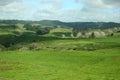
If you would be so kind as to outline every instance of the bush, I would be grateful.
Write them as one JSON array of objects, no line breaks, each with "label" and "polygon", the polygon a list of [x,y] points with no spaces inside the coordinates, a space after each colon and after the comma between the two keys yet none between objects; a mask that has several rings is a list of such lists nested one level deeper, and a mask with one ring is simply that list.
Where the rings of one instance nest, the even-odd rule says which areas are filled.
[{"label": "bush", "polygon": [[0,44],[0,51],[2,51],[6,48],[4,46]]},{"label": "bush", "polygon": [[0,25],[0,29],[15,29],[19,27],[16,25],[12,25],[8,24],[10,25]]},{"label": "bush", "polygon": [[78,32],[76,36],[78,38],[82,37],[82,33],[80,32]]},{"label": "bush", "polygon": [[39,25],[25,24],[24,27],[25,28],[28,30],[33,31],[35,31],[41,28],[41,26]]},{"label": "bush", "polygon": [[13,35],[14,34],[17,36],[19,36],[23,34],[23,32],[17,31],[13,31]]},{"label": "bush", "polygon": [[50,29],[46,28],[42,28],[38,30],[37,29],[36,34],[41,35],[48,34],[50,31]]},{"label": "bush", "polygon": [[99,38],[107,36],[106,35],[104,32],[100,31],[94,31],[93,33],[92,31],[91,38]]}]

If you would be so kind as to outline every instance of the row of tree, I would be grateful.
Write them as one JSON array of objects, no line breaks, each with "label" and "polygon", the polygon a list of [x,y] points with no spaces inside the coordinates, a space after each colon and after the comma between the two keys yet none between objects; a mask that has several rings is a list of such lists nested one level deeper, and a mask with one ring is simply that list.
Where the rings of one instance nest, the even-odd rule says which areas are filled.
[{"label": "row of tree", "polygon": [[[36,25],[26,24],[22,27],[26,28],[26,30],[33,31],[37,33],[35,34],[41,35],[48,34],[49,33],[51,28],[49,27],[41,27],[40,25]],[[19,28],[19,26],[15,24],[6,24],[4,25],[0,25],[0,29],[5,30],[3,29],[14,30],[13,34],[14,33],[17,34],[22,33],[18,31],[14,31]]]},{"label": "row of tree", "polygon": [[51,28],[49,27],[41,27],[40,25],[36,25],[26,24],[25,23],[24,28],[26,28],[26,30],[35,31],[37,33],[35,34],[41,35],[48,34],[49,33]]},{"label": "row of tree", "polygon": [[6,24],[8,25],[0,25],[0,29],[15,29],[19,27],[16,25],[10,24]]},{"label": "row of tree", "polygon": [[[108,32],[98,31],[94,31],[92,32],[84,32],[86,33],[79,32],[76,34],[71,33],[70,36],[72,38],[99,38],[107,36],[113,36],[115,34],[112,32]],[[68,37],[64,34],[62,34],[62,38],[66,38]]]},{"label": "row of tree", "polygon": [[0,23],[5,24],[37,24],[45,26],[61,26],[65,27],[66,26],[74,28],[78,28],[79,30],[79,28],[84,29],[106,29],[116,27],[120,27],[120,23],[110,22],[63,22],[55,20],[49,20],[35,21],[31,21],[17,20],[0,20]]},{"label": "row of tree", "polygon": [[[69,34],[70,36],[68,37],[74,38],[99,38],[109,36],[113,36],[115,32],[116,33],[119,33],[120,32],[120,28],[115,27],[115,28],[108,29],[104,30],[78,30],[80,29],[76,30],[78,29],[75,30],[77,31],[73,30],[73,33]],[[62,34],[62,38],[67,38],[67,36],[64,34]]]}]

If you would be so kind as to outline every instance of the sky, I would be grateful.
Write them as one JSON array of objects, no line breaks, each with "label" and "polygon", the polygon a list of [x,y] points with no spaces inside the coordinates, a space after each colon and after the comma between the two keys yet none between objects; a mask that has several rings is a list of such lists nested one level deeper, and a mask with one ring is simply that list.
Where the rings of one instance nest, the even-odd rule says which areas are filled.
[{"label": "sky", "polygon": [[120,23],[120,0],[0,0],[0,19],[9,19],[26,20],[32,20],[36,21],[43,20],[58,20],[66,22],[116,22]]}]

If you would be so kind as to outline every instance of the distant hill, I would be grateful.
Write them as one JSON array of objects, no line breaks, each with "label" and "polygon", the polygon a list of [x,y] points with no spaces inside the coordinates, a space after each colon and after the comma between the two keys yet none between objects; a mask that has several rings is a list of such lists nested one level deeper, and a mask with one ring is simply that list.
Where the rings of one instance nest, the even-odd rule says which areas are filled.
[{"label": "distant hill", "polygon": [[0,23],[11,24],[19,24],[17,23],[24,24],[40,24],[40,25],[49,27],[56,26],[69,27],[76,28],[87,29],[85,28],[89,29],[87,28],[94,29],[106,29],[116,27],[120,27],[120,23],[110,22],[63,22],[56,20],[47,20],[35,21],[31,21],[17,20],[0,20]]}]

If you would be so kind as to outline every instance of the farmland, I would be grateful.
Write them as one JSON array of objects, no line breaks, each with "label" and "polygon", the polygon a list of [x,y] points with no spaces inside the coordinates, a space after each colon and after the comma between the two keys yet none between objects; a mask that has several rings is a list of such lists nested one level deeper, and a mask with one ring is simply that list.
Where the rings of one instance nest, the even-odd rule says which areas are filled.
[{"label": "farmland", "polygon": [[[72,28],[66,27],[51,27],[49,32],[44,31],[49,28],[41,28],[41,26],[34,26],[36,27],[31,26],[31,27],[32,28],[23,26],[23,24],[18,24],[18,26],[11,26],[11,28],[7,27],[1,27],[0,32],[0,80],[120,80],[120,75],[119,77],[120,71],[120,62],[119,64],[120,58],[120,35],[119,31],[113,31],[114,35],[101,37],[99,38],[92,37],[88,38],[84,37],[76,38],[78,37],[71,37],[70,35],[72,32]],[[39,34],[36,33],[36,30],[40,29],[38,30],[40,30]],[[63,34],[66,35],[64,39],[62,36]],[[105,30],[100,30],[105,32],[107,31]]]},{"label": "farmland", "polygon": [[0,55],[0,79],[3,80],[27,80],[25,79],[34,80],[75,80],[115,80],[119,80],[120,78],[119,73],[120,75],[120,62],[119,64],[120,59],[119,48],[114,48],[110,49],[105,49],[93,51],[53,51],[40,50],[42,51],[9,51],[1,52]]},{"label": "farmland", "polygon": [[[41,42],[44,44],[41,46],[45,47],[42,49],[37,51],[34,49],[30,51],[30,50],[23,49],[25,50],[8,51],[4,51],[0,52],[0,80],[47,80],[94,80],[119,80],[120,78],[119,73],[120,75],[120,62],[119,64],[120,58],[120,50],[119,52],[120,47],[120,43],[119,41],[120,39],[117,34],[116,36],[112,37],[96,39],[66,39],[45,41]],[[41,44],[42,43],[39,43],[35,45],[37,46]]]}]

